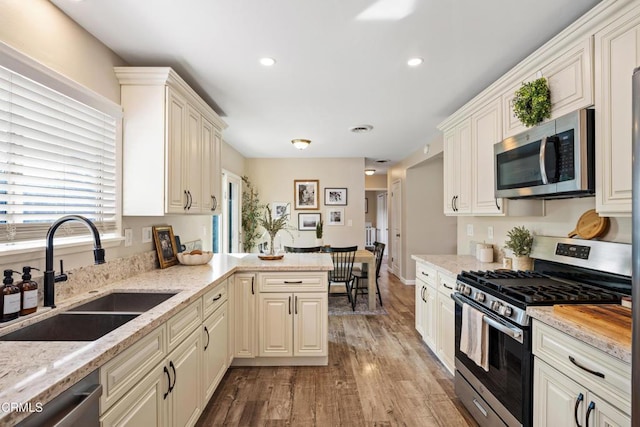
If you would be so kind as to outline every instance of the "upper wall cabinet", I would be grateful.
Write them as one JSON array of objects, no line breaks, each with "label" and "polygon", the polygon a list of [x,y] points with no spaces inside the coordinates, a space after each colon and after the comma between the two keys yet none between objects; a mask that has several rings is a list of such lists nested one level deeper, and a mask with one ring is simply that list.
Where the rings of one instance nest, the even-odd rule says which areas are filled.
[{"label": "upper wall cabinet", "polygon": [[467,118],[454,125],[450,128],[444,130],[444,213],[448,215],[466,214],[471,213],[471,120]]},{"label": "upper wall cabinet", "polygon": [[632,208],[631,198],[632,194],[632,101],[631,78],[634,68],[640,66],[640,5],[595,34],[595,96],[596,118],[596,209],[601,215],[620,216],[627,216],[631,214]]},{"label": "upper wall cabinet", "polygon": [[221,132],[227,126],[206,103],[169,67],[116,67],[115,71],[121,85],[121,101],[124,111],[123,138],[123,216],[161,216],[165,214],[215,214],[219,212],[221,187]]},{"label": "upper wall cabinet", "polygon": [[[522,82],[532,81],[540,77],[546,77],[551,92],[552,108],[551,120],[576,110],[593,105],[593,46],[592,37],[588,37],[574,46],[530,73]],[[527,127],[520,122],[513,112],[513,100],[515,92],[520,88],[522,81],[509,88],[503,95],[504,116],[503,125],[503,137],[506,138],[517,134],[526,131]]]}]

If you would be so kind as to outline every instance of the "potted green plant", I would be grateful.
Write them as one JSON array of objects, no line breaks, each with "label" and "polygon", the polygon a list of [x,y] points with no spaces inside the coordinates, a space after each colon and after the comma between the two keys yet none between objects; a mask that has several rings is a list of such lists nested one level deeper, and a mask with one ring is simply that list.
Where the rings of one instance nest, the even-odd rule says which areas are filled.
[{"label": "potted green plant", "polygon": [[278,217],[273,216],[270,206],[267,204],[264,208],[264,213],[258,220],[259,225],[264,228],[269,235],[270,239],[269,251],[269,255],[272,256],[276,255],[274,248],[274,241],[276,236],[279,231],[286,230],[293,239],[293,237],[289,231],[288,220],[288,214],[284,214]]},{"label": "potted green plant", "polygon": [[321,219],[316,225],[316,231],[315,229],[316,237],[316,246],[323,246],[323,222]]},{"label": "potted green plant", "polygon": [[251,252],[256,245],[258,239],[260,238],[261,234],[258,230],[261,212],[264,207],[260,202],[258,192],[254,187],[247,176],[243,176],[242,180],[244,184],[244,188],[242,194],[242,203],[241,224],[243,232],[243,246],[245,252]]},{"label": "potted green plant", "polygon": [[531,252],[533,241],[533,236],[531,232],[523,226],[519,227],[517,226],[508,231],[504,247],[512,251],[514,256],[513,261],[513,270],[530,270],[532,267],[532,261],[529,256]]}]

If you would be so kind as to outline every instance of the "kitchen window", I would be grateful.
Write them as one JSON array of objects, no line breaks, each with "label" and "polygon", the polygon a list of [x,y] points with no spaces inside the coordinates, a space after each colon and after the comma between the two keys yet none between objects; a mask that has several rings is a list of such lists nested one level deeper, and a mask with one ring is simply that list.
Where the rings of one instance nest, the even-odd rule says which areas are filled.
[{"label": "kitchen window", "polygon": [[[49,87],[10,69],[0,66],[0,244],[21,243],[26,241],[43,240],[51,223],[63,215],[74,214],[85,216],[95,223],[102,235],[117,234],[119,225],[117,148],[120,117],[119,110],[109,101],[101,101],[110,107],[104,112]],[[35,75],[42,74],[56,86],[65,88],[60,75],[52,78],[53,72],[38,70]],[[67,236],[86,234],[86,228],[82,224],[70,225],[65,230]],[[87,99],[99,97],[84,88],[70,81],[71,92],[84,94]],[[0,51],[1,64],[7,62]]]}]

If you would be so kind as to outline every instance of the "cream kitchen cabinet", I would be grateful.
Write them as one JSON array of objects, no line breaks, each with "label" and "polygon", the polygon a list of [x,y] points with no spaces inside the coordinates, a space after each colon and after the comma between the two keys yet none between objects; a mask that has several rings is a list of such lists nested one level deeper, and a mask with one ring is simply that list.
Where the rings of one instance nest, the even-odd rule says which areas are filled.
[{"label": "cream kitchen cabinet", "polygon": [[234,283],[233,289],[234,309],[233,320],[234,324],[235,358],[254,358],[257,354],[257,344],[256,293],[257,291],[255,274],[241,273],[235,275],[233,279]]},{"label": "cream kitchen cabinet", "polygon": [[259,357],[315,357],[322,364],[328,355],[328,307],[327,278],[326,274],[299,272],[267,272],[259,274],[258,333]]},{"label": "cream kitchen cabinet", "polygon": [[630,365],[564,333],[538,321],[534,321],[533,328],[534,376],[533,426],[573,425],[576,420],[580,425],[603,426],[630,426],[631,394]]},{"label": "cream kitchen cabinet", "polygon": [[526,131],[527,127],[520,122],[513,112],[513,101],[515,93],[521,86],[522,81],[532,81],[540,77],[545,77],[550,88],[552,105],[551,120],[582,108],[594,105],[593,46],[592,36],[579,41],[570,47],[548,60],[541,60],[531,69],[531,73],[516,84],[509,88],[503,95],[504,118],[503,123],[503,134],[504,138]]},{"label": "cream kitchen cabinet", "polygon": [[[197,300],[147,336],[113,359],[100,369],[101,383],[106,391],[101,402],[101,426],[117,426],[162,425],[181,427],[194,425],[202,412],[204,403],[202,391],[202,338],[199,328],[201,320],[201,301]],[[195,327],[185,327],[191,324],[195,316],[199,321]]]},{"label": "cream kitchen cabinet", "polygon": [[471,122],[471,118],[466,118],[444,131],[444,213],[447,215],[467,214],[471,212],[471,170],[472,166],[471,155],[471,145],[472,141]]},{"label": "cream kitchen cabinet", "polygon": [[133,215],[161,216],[165,214],[209,214],[218,212],[221,188],[220,152],[221,134],[226,125],[208,105],[169,67],[116,67],[115,71],[121,85],[121,101],[124,111],[123,138],[123,181],[127,183],[123,190],[123,215]]},{"label": "cream kitchen cabinet", "polygon": [[632,211],[632,164],[631,157],[632,135],[632,103],[631,78],[633,70],[640,65],[640,7],[636,7],[595,34],[595,70],[596,146],[596,209],[601,215],[616,216],[630,216]]},{"label": "cream kitchen cabinet", "polygon": [[455,288],[456,278],[448,276],[438,271],[438,292],[436,297],[437,315],[436,354],[447,369],[453,374],[455,370],[455,303],[451,296]]},{"label": "cream kitchen cabinet", "polygon": [[500,98],[496,98],[471,116],[472,132],[471,156],[473,160],[472,177],[472,206],[471,210],[473,214],[479,214],[498,215],[503,213],[504,201],[495,197],[495,177],[494,154],[494,145],[502,140],[502,104]]},{"label": "cream kitchen cabinet", "polygon": [[416,302],[415,314],[416,328],[421,335],[423,340],[432,351],[436,352],[437,328],[437,271],[422,263],[416,263]]},{"label": "cream kitchen cabinet", "polygon": [[259,297],[259,357],[279,357],[324,356],[328,355],[327,346],[327,292],[315,293],[302,293],[260,292]]},{"label": "cream kitchen cabinet", "polygon": [[203,394],[204,402],[208,402],[222,378],[226,372],[230,362],[228,356],[228,348],[229,322],[226,282],[207,293],[203,298],[206,304],[210,304],[210,310],[205,305],[205,319],[202,325],[203,361],[202,369],[203,387]]}]

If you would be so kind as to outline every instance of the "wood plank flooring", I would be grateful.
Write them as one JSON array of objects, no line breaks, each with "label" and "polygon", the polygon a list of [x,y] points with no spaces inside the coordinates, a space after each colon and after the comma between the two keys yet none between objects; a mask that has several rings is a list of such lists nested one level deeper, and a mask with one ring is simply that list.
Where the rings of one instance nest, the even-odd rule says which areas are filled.
[{"label": "wood plank flooring", "polygon": [[456,397],[453,388],[453,378],[421,340],[414,326],[414,287],[404,285],[394,276],[383,270],[380,280],[383,303],[389,315],[350,315],[329,317],[329,365],[325,367],[272,367],[230,368],[197,424],[201,427],[208,426],[477,426]]}]

